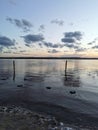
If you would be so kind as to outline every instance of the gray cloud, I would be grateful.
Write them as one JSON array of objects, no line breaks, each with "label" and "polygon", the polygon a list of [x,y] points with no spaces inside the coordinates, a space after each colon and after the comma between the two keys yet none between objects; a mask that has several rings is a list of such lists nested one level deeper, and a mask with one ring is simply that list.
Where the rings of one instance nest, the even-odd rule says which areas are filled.
[{"label": "gray cloud", "polygon": [[45,25],[41,24],[38,30],[44,32],[45,28]]},{"label": "gray cloud", "polygon": [[3,47],[1,45],[0,50],[1,53],[3,51]]},{"label": "gray cloud", "polygon": [[88,49],[84,48],[79,48],[74,51],[81,52],[86,51]]},{"label": "gray cloud", "polygon": [[91,48],[93,49],[98,49],[98,45],[96,45]]},{"label": "gray cloud", "polygon": [[20,28],[25,32],[31,31],[30,30],[33,25],[27,20],[23,19],[21,20],[17,19],[13,19],[9,17],[7,17],[6,20],[10,22],[12,24],[13,24],[19,28]]},{"label": "gray cloud", "polygon": [[9,50],[7,51],[2,52],[8,54],[12,52]]},{"label": "gray cloud", "polygon": [[83,34],[79,31],[74,31],[76,32],[65,32],[64,34],[64,38],[69,38],[74,39],[78,41],[80,41],[82,38]]},{"label": "gray cloud", "polygon": [[18,48],[14,46],[12,47],[10,47],[10,49],[15,50],[19,49]]},{"label": "gray cloud", "polygon": [[32,46],[29,44],[25,44],[25,46],[30,47]]},{"label": "gray cloud", "polygon": [[91,45],[97,42],[98,40],[98,38],[95,38],[93,41],[88,43],[88,45]]},{"label": "gray cloud", "polygon": [[61,44],[55,44],[51,42],[43,42],[38,45],[42,46],[43,46],[43,45],[47,47],[48,48],[61,48],[65,46]]},{"label": "gray cloud", "polygon": [[24,40],[26,43],[26,45],[29,44],[42,41],[44,40],[44,38],[42,34],[36,34],[38,35],[31,34],[26,35],[21,37],[25,39]]},{"label": "gray cloud", "polygon": [[64,21],[63,20],[55,19],[50,22],[53,24],[58,24],[59,26],[63,26],[64,25]]},{"label": "gray cloud", "polygon": [[51,49],[53,50],[49,50],[48,53],[58,53],[59,51],[55,49]]},{"label": "gray cloud", "polygon": [[71,48],[78,49],[80,44],[82,43],[79,43],[82,38],[83,34],[79,31],[74,31],[76,32],[65,32],[64,34],[64,38],[61,39],[62,42],[66,44],[63,45],[69,48]]},{"label": "gray cloud", "polygon": [[75,45],[72,43],[68,44],[66,43],[62,46],[65,46],[69,48],[79,49],[78,48],[80,47],[76,45]]},{"label": "gray cloud", "polygon": [[72,38],[65,37],[61,39],[62,42],[67,43],[75,43],[75,39],[73,38]]},{"label": "gray cloud", "polygon": [[23,53],[28,51],[24,50],[20,50],[19,52]]},{"label": "gray cloud", "polygon": [[94,44],[92,43],[94,42],[90,42],[86,44],[91,45]]},{"label": "gray cloud", "polygon": [[58,44],[54,44],[50,42],[45,42],[43,43],[46,47],[57,48],[60,46]]},{"label": "gray cloud", "polygon": [[42,49],[43,48],[43,44],[41,43],[39,43],[39,45]]},{"label": "gray cloud", "polygon": [[15,40],[11,40],[11,39],[5,36],[0,36],[0,45],[4,47],[14,46],[15,44]]},{"label": "gray cloud", "polygon": [[95,40],[93,41],[88,43],[88,45],[91,45],[95,43],[96,41]]}]

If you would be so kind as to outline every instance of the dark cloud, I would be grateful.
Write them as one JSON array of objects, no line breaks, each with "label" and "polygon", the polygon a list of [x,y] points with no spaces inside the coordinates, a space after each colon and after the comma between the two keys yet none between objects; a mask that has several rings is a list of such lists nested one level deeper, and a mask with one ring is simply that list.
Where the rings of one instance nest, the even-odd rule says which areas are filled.
[{"label": "dark cloud", "polygon": [[30,27],[28,28],[32,27],[32,24],[28,21],[24,19],[22,19],[22,22],[25,27]]},{"label": "dark cloud", "polygon": [[23,19],[21,20],[17,19],[13,19],[9,17],[7,17],[6,20],[10,22],[12,24],[13,24],[19,28],[20,28],[25,32],[31,31],[30,30],[33,25],[27,20]]},{"label": "dark cloud", "polygon": [[79,31],[74,31],[76,32],[65,32],[64,34],[64,38],[70,38],[80,41],[82,38],[83,34]]},{"label": "dark cloud", "polygon": [[66,42],[63,46],[70,48],[78,49],[80,47],[76,45],[75,45],[72,43],[68,44]]},{"label": "dark cloud", "polygon": [[55,19],[51,21],[51,23],[56,24],[60,25],[58,26],[63,26],[64,22],[63,20]]},{"label": "dark cloud", "polygon": [[79,31],[74,31],[76,32],[65,32],[64,34],[64,38],[61,39],[61,41],[65,44],[63,45],[69,48],[71,48],[78,49],[80,44],[82,43],[79,43],[82,38],[83,34]]},{"label": "dark cloud", "polygon": [[86,44],[91,45],[94,44],[92,43],[94,42],[90,42]]},{"label": "dark cloud", "polygon": [[44,32],[45,28],[45,25],[42,24],[42,26],[41,24],[38,30]]},{"label": "dark cloud", "polygon": [[28,52],[25,50],[20,50],[21,53]]},{"label": "dark cloud", "polygon": [[98,41],[98,38],[95,38],[93,41],[88,43],[88,45],[92,45]]},{"label": "dark cloud", "polygon": [[25,46],[30,47],[32,46],[29,44],[25,44]]},{"label": "dark cloud", "polygon": [[85,48],[79,48],[74,51],[78,52],[82,52],[88,50]]},{"label": "dark cloud", "polygon": [[46,46],[48,48],[62,48],[64,45],[59,44],[55,44],[51,42],[43,42],[42,45]]},{"label": "dark cloud", "polygon": [[10,47],[10,49],[15,50],[19,49],[18,48],[14,46],[15,47]]},{"label": "dark cloud", "polygon": [[39,45],[42,49],[43,48],[43,44],[41,43],[39,43]]},{"label": "dark cloud", "polygon": [[[24,40],[25,42],[30,44],[31,43],[39,42],[44,40],[44,38],[42,34],[33,35],[35,34],[31,35],[33,34],[29,34],[21,37],[25,39]],[[26,45],[27,45],[27,44],[26,43]]]},{"label": "dark cloud", "polygon": [[93,41],[88,43],[88,45],[91,45],[95,43],[96,41],[95,40]]},{"label": "dark cloud", "polygon": [[96,45],[91,48],[93,49],[98,49],[98,45]]},{"label": "dark cloud", "polygon": [[11,23],[13,23],[13,19],[9,17],[8,17],[5,19]]},{"label": "dark cloud", "polygon": [[12,52],[9,50],[7,51],[2,52],[5,53],[7,54]]},{"label": "dark cloud", "polygon": [[73,38],[72,38],[65,37],[61,39],[62,42],[67,43],[75,43],[75,39]]},{"label": "dark cloud", "polygon": [[55,49],[51,50],[49,50],[48,53],[58,53],[59,51]]},{"label": "dark cloud", "polygon": [[3,51],[3,47],[1,45],[0,50],[1,53]]},{"label": "dark cloud", "polygon": [[15,44],[15,40],[11,40],[11,39],[5,36],[0,36],[0,45],[4,47],[14,46]]}]

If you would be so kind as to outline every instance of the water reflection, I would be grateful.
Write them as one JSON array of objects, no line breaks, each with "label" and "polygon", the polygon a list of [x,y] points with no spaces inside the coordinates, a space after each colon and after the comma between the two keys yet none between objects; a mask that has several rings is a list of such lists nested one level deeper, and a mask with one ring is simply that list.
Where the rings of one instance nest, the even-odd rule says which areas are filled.
[{"label": "water reflection", "polygon": [[12,75],[10,71],[8,70],[0,70],[0,80],[8,80]]},{"label": "water reflection", "polygon": [[24,77],[24,81],[28,81],[37,82],[42,82],[44,80],[44,76],[40,74],[38,75],[33,74],[35,73],[26,73]]},{"label": "water reflection", "polygon": [[69,87],[80,87],[80,78],[78,76],[77,78],[74,72],[68,72],[66,76],[64,77],[63,78],[64,86]]},{"label": "water reflection", "polygon": [[81,84],[80,79],[79,66],[79,61],[75,61],[73,65],[73,68],[67,70],[67,71],[64,77],[63,78],[64,86],[69,87],[80,87]]},{"label": "water reflection", "polygon": [[[86,86],[90,84],[91,87],[95,85],[96,85],[97,88],[98,80],[97,81],[98,76],[98,68],[97,70],[98,61],[95,61],[94,64],[92,63],[92,61],[72,60],[68,60],[67,71],[66,75],[64,74],[65,70],[64,65],[65,61],[63,60],[27,60],[23,59],[25,60],[15,60],[15,73],[13,73],[13,60],[0,60],[0,84],[1,82],[1,81],[6,80],[10,82],[8,83],[18,84],[23,84],[23,85],[27,83],[27,81],[30,86],[32,84],[36,86],[36,85],[40,86],[41,85],[45,87],[55,87],[55,88],[63,86],[65,90],[65,88],[64,86],[72,87],[76,87],[78,88],[83,85],[86,89]],[[13,83],[13,78],[15,82]],[[88,80],[85,80],[86,79]]]}]

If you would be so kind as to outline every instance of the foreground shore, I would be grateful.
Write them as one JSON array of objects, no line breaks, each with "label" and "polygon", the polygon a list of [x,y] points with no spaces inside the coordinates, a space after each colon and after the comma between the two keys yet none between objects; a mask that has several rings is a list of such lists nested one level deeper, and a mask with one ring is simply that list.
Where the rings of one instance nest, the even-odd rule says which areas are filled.
[{"label": "foreground shore", "polygon": [[[83,130],[83,128],[81,128],[77,126],[72,125],[63,123],[63,122],[58,121],[55,117],[48,115],[42,114],[36,113],[38,112],[33,112],[27,109],[20,107],[10,106],[4,107],[6,106],[0,106],[0,130],[79,130],[77,129]],[[84,129],[86,130],[87,130],[89,129]]]},{"label": "foreground shore", "polygon": [[[93,117],[89,117],[89,116],[77,113],[72,112],[69,110],[65,109],[65,111],[61,111],[62,108],[53,109],[56,107],[52,106],[47,106],[47,108],[49,107],[51,115],[43,112],[39,112],[34,110],[32,110],[22,107],[13,105],[7,106],[0,106],[0,130],[98,130],[98,124],[97,126],[98,119]],[[41,111],[41,106],[39,105],[38,105],[40,109]],[[51,110],[53,110],[53,113],[51,113]],[[45,108],[47,111],[49,110]],[[38,109],[37,106],[36,108]],[[54,112],[54,116],[53,114]]]}]

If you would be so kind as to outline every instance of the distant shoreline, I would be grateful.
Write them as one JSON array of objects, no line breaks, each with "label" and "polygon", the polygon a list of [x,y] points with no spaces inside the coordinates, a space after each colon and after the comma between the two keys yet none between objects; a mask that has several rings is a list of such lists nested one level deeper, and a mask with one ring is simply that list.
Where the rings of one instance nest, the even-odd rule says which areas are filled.
[{"label": "distant shoreline", "polygon": [[82,60],[98,60],[98,58],[93,58],[79,57],[0,57],[0,59],[69,59]]}]

